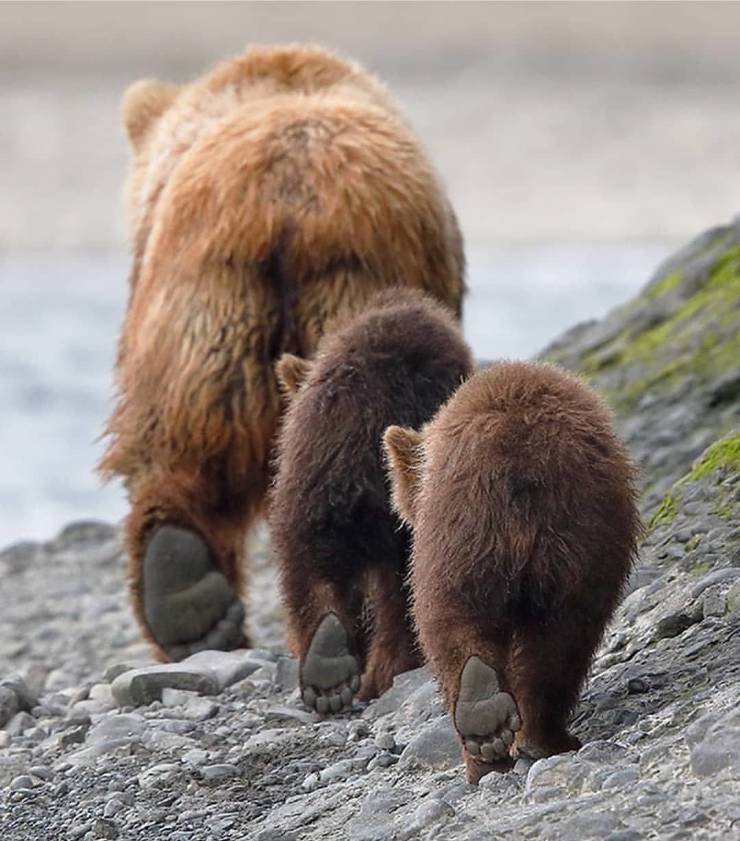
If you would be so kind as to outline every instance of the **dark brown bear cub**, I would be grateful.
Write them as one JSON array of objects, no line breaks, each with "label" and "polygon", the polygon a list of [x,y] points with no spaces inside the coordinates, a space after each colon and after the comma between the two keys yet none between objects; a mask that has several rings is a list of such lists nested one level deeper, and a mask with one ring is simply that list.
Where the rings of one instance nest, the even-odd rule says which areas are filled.
[{"label": "dark brown bear cub", "polygon": [[414,617],[421,647],[437,676],[462,743],[468,781],[475,782],[489,770],[506,768],[517,753],[540,757],[577,748],[580,742],[565,727],[602,634],[618,602],[633,561],[640,527],[631,460],[612,430],[609,412],[595,392],[578,378],[548,364],[503,362],[471,377],[421,432],[393,427],[383,436],[393,483],[394,506],[415,531],[411,578]]},{"label": "dark brown bear cub", "polygon": [[303,702],[323,714],[350,706],[357,689],[361,698],[372,698],[389,687],[396,674],[420,665],[409,617],[406,578],[411,534],[392,511],[382,452],[382,435],[391,423],[417,428],[425,424],[472,370],[471,356],[450,313],[417,291],[392,290],[373,298],[369,310],[342,328],[329,333],[320,341],[316,358],[310,362],[286,354],[277,365],[278,378],[291,399],[279,439],[276,477],[271,498],[270,524],[274,549],[278,557],[290,645],[299,658]]}]

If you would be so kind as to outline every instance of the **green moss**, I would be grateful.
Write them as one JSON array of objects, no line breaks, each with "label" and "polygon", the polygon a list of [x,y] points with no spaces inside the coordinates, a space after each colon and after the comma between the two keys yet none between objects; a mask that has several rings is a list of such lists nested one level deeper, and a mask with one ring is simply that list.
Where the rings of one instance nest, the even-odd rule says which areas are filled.
[{"label": "green moss", "polygon": [[701,540],[701,536],[697,534],[692,537],[686,542],[685,546],[685,550],[687,553],[693,551],[699,544]]},{"label": "green moss", "polygon": [[644,294],[644,298],[649,301],[655,300],[678,286],[682,277],[682,272],[679,269],[663,277],[656,285],[651,288]]},{"label": "green moss", "polygon": [[714,512],[720,518],[727,521],[734,521],[737,517],[737,511],[736,507],[729,503],[721,503],[715,507]]},{"label": "green moss", "polygon": [[695,577],[702,577],[714,569],[714,565],[711,561],[703,560],[696,560],[698,561],[684,564],[682,566],[689,574]]},{"label": "green moss", "polygon": [[740,474],[740,433],[734,433],[714,443],[694,465],[690,473],[685,477],[685,481],[694,481],[723,467]]},{"label": "green moss", "polygon": [[[700,382],[735,366],[740,356],[740,307],[740,246],[731,249],[717,261],[701,288],[662,323],[642,331],[628,328],[606,346],[593,351],[582,360],[582,372],[598,386],[599,374],[611,368],[619,368],[622,374],[621,382],[605,389],[605,396],[617,411],[630,411],[645,392],[651,389],[668,390],[692,373]],[[655,297],[656,289],[661,295],[680,281],[672,272],[651,291],[650,296]]]},{"label": "green moss", "polygon": [[623,349],[618,343],[593,351],[583,357],[580,367],[583,374],[588,377],[595,375],[604,370],[620,362],[622,357]]},{"label": "green moss", "polygon": [[678,512],[678,502],[673,492],[669,492],[664,498],[661,504],[652,517],[648,525],[648,530],[651,531],[660,526],[669,524],[674,520]]}]

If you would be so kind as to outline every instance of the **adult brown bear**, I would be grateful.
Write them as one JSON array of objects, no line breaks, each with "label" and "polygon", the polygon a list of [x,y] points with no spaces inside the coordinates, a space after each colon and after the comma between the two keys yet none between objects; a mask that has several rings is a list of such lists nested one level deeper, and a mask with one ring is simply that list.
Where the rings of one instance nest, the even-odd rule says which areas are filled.
[{"label": "adult brown bear", "polygon": [[310,356],[328,318],[341,311],[360,311],[373,291],[393,285],[422,288],[460,315],[464,270],[461,238],[453,212],[423,151],[380,84],[358,67],[315,47],[254,48],[221,64],[199,81],[177,88],[150,81],[135,83],[124,96],[123,119],[134,155],[126,195],[133,250],[130,297],[117,360],[118,403],[106,427],[110,445],[101,463],[102,474],[124,478],[131,506],[125,530],[133,605],[144,633],[164,659],[178,659],[202,648],[231,648],[246,644],[241,600],[244,546],[248,528],[263,506],[274,434],[282,410],[273,364],[285,352]]},{"label": "adult brown bear", "polygon": [[271,541],[279,564],[289,641],[300,662],[300,681],[304,703],[323,714],[350,706],[356,691],[365,700],[388,690],[397,674],[421,665],[411,624],[406,580],[411,534],[392,509],[382,454],[382,435],[391,423],[422,427],[474,369],[471,355],[450,312],[417,290],[384,290],[370,300],[367,310],[340,328],[330,330],[319,342],[315,359],[308,361],[286,354],[277,365],[279,378],[292,398],[281,427],[277,452],[277,471],[270,497]]},{"label": "adult brown bear", "polygon": [[580,743],[566,729],[568,715],[576,701],[594,651],[619,600],[635,554],[640,525],[631,460],[612,430],[609,411],[595,392],[576,377],[551,365],[509,362],[497,364],[472,376],[421,432],[390,426],[384,438],[393,478],[395,507],[415,529],[411,581],[414,617],[422,648],[437,676],[460,737],[469,782],[509,762],[510,752],[539,757],[576,748]]}]

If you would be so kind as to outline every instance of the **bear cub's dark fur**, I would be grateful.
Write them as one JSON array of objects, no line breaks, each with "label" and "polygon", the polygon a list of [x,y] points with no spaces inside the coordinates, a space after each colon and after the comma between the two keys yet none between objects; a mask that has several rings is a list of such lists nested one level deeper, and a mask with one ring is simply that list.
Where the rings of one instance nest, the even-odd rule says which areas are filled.
[{"label": "bear cub's dark fur", "polygon": [[308,361],[286,354],[278,363],[277,374],[289,401],[279,440],[270,511],[271,538],[279,565],[290,645],[300,660],[300,678],[303,701],[323,715],[350,706],[355,695],[368,700],[389,688],[395,675],[421,664],[410,619],[406,578],[411,539],[409,530],[392,510],[382,451],[383,432],[391,424],[420,429],[473,370],[472,357],[450,312],[417,291],[395,289],[379,293],[365,313],[321,338],[315,359]]}]

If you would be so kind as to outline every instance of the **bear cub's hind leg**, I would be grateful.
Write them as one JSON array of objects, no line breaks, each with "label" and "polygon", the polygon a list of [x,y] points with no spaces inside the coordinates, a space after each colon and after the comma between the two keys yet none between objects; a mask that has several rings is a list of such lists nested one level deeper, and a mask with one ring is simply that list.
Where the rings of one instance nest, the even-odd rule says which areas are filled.
[{"label": "bear cub's hind leg", "polygon": [[175,525],[162,525],[153,532],[146,546],[142,567],[142,591],[144,617],[151,632],[159,645],[172,660],[181,660],[196,652],[208,649],[230,650],[243,646],[245,642],[242,626],[245,614],[242,603],[214,562],[209,548],[201,538],[190,530]]},{"label": "bear cub's hind leg", "polygon": [[372,606],[373,620],[368,652],[358,700],[366,701],[378,697],[390,688],[396,675],[417,668],[422,664],[410,618],[407,589],[404,585],[402,573],[391,566],[383,565],[373,570],[370,576],[372,582],[370,601]]},{"label": "bear cub's hind leg", "polygon": [[[521,721],[515,700],[510,693],[502,691],[496,670],[476,656],[471,656],[467,660],[462,671],[458,693],[454,706],[454,723],[463,743],[466,772],[470,782],[477,782],[480,777],[498,763],[508,768],[509,762],[509,752],[514,740],[515,733],[521,728]],[[490,767],[484,769],[484,764]]]},{"label": "bear cub's hind leg", "polygon": [[301,660],[300,679],[302,690],[302,699],[305,705],[321,714],[336,713],[346,708],[350,708],[360,684],[360,666],[356,657],[351,654],[349,634],[335,613],[329,611],[321,620],[316,628],[305,655]]}]

